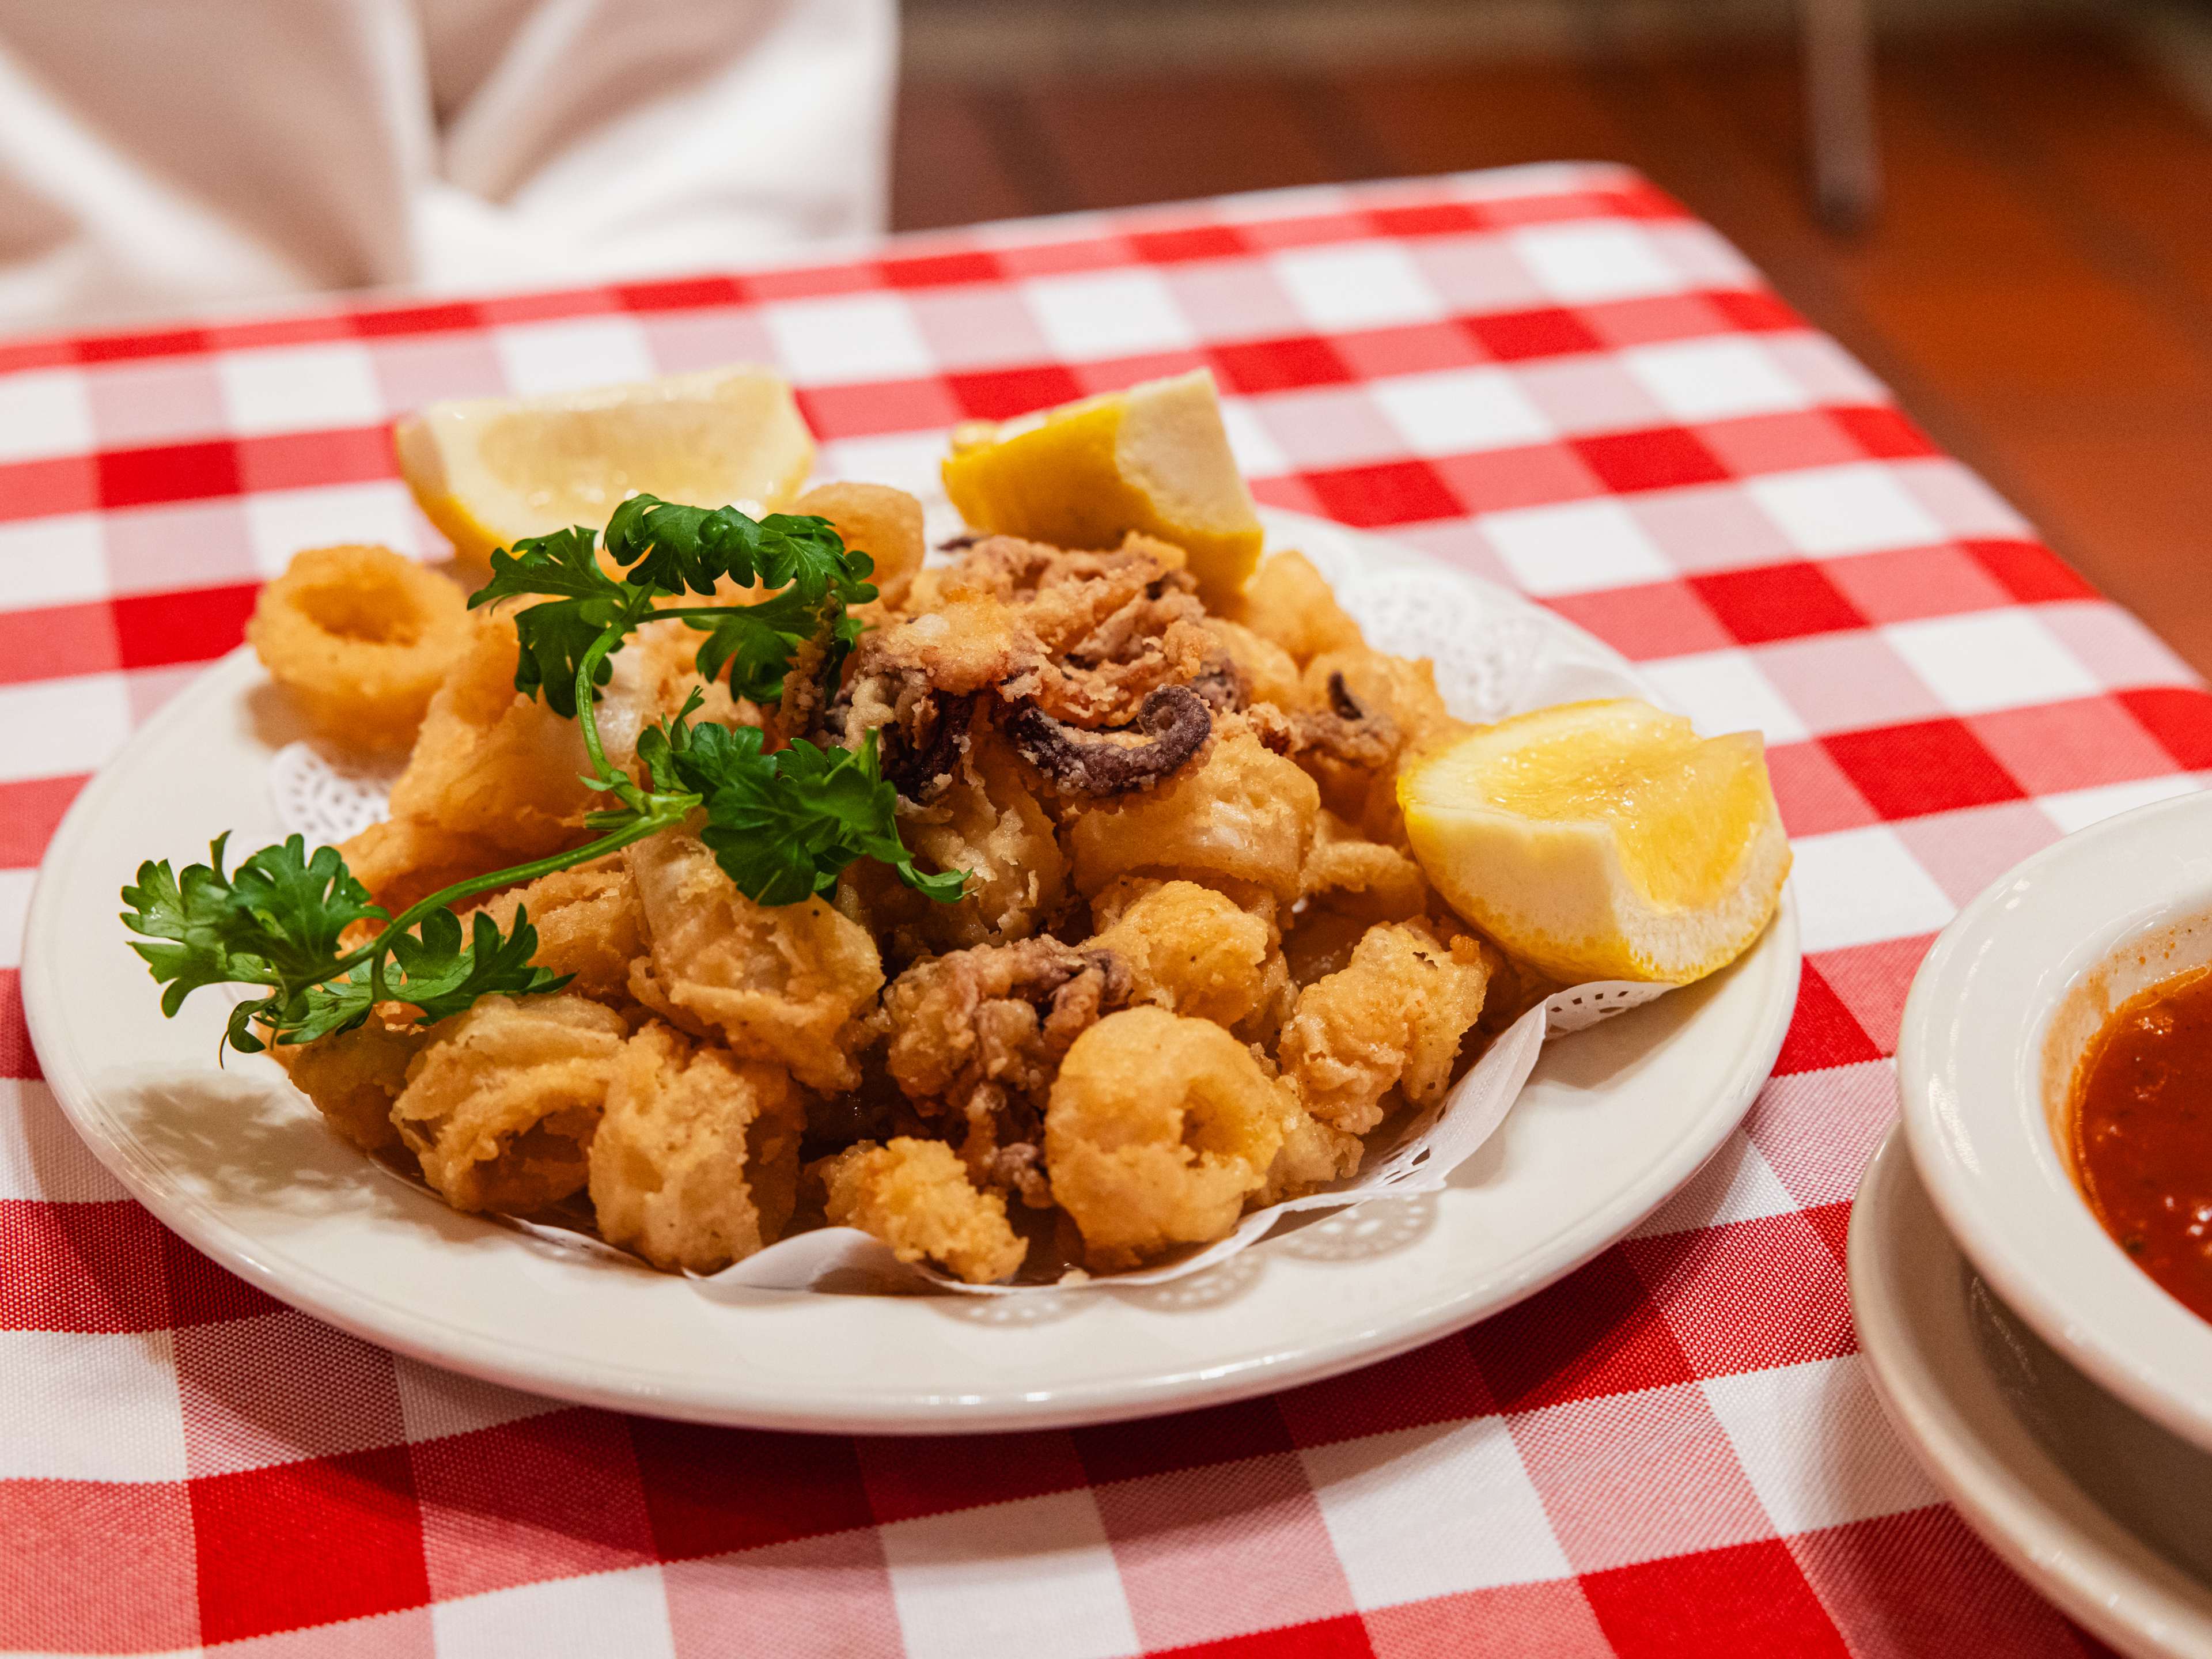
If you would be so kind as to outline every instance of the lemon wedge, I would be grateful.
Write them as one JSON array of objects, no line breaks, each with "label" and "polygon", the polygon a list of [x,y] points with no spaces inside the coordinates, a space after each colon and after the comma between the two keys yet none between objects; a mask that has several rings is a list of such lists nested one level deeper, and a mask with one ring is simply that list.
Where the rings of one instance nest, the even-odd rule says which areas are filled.
[{"label": "lemon wedge", "polygon": [[970,526],[985,532],[1018,535],[1068,549],[1116,547],[1130,531],[1153,536],[1182,548],[1206,601],[1218,605],[1240,591],[1256,564],[1264,537],[1249,490],[1232,456],[1211,374],[1202,370],[1064,405],[995,428],[963,425],[941,469],[946,492]]},{"label": "lemon wedge", "polygon": [[690,505],[736,505],[755,517],[784,505],[802,483],[813,461],[813,443],[786,381],[766,369],[736,367],[542,397],[443,402],[398,422],[394,436],[402,474],[421,507],[464,556],[483,561],[493,549],[577,525],[600,529],[626,495],[642,492]]},{"label": "lemon wedge", "polygon": [[1791,860],[1757,732],[1699,739],[1687,720],[1631,699],[1558,704],[1477,729],[1413,762],[1400,775],[1399,798],[1414,854],[1432,885],[1464,917],[1488,933],[1509,952],[1565,984],[1602,979],[1684,982],[1713,973],[1743,952],[1761,933],[1776,908]]}]

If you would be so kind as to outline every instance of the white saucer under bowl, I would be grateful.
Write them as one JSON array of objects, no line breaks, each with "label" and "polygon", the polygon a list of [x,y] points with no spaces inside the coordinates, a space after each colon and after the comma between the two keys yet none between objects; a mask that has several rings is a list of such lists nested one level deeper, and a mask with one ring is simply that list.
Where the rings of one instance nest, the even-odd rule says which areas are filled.
[{"label": "white saucer under bowl", "polygon": [[1890,1421],[1974,1530],[2039,1591],[2107,1644],[2138,1659],[2212,1659],[2212,1528],[2203,1524],[2212,1458],[2106,1395],[2018,1319],[1958,1252],[1894,1130],[1869,1166],[1856,1196],[1847,1257],[1853,1310],[1863,1355]]},{"label": "white saucer under bowl", "polygon": [[2063,1148],[2067,1091],[2075,1066],[2107,1010],[2141,988],[2212,959],[2212,794],[2198,793],[2159,803],[2085,829],[2027,860],[1976,898],[1940,937],[1914,978],[1896,1054],[1905,1132],[1917,1170],[1958,1245],[2010,1306],[2067,1359],[2131,1406],[2199,1447],[2212,1448],[2212,1325],[2166,1293],[2108,1237],[2077,1190]]}]

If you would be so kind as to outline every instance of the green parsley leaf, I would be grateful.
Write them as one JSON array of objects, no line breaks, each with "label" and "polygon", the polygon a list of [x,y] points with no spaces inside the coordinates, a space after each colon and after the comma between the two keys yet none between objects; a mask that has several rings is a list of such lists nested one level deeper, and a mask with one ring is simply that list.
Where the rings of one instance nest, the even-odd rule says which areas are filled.
[{"label": "green parsley leaf", "polygon": [[728,665],[732,694],[762,704],[779,702],[793,653],[823,625],[822,602],[806,603],[794,585],[760,603],[722,616],[685,619],[689,626],[709,635],[699,646],[696,665],[702,677],[712,681]]},{"label": "green parsley leaf", "polygon": [[[431,911],[416,930],[390,936],[392,960],[384,977],[384,1000],[416,1006],[422,1023],[432,1024],[465,1012],[483,995],[532,995],[561,989],[570,979],[532,963],[538,942],[525,907],[518,907],[513,927],[504,937],[492,918],[479,909],[471,918],[471,938],[465,946],[460,920],[447,908]],[[341,979],[310,989],[305,999],[304,1017],[289,1024],[279,1041],[301,1043],[362,1024],[372,1007],[369,963],[362,963]]]},{"label": "green parsley leaf", "polygon": [[743,584],[795,590],[803,606],[817,607],[832,593],[848,604],[863,603],[877,595],[866,580],[873,564],[866,554],[848,552],[829,520],[814,516],[775,514],[757,521],[732,506],[712,509],[670,503],[643,494],[623,501],[611,519],[605,535],[606,550],[627,571],[629,582],[672,592],[714,593],[718,580],[726,576]]},{"label": "green parsley leaf", "polygon": [[[611,578],[597,562],[592,532],[580,526],[550,536],[518,541],[512,550],[496,549],[490,556],[492,580],[469,599],[471,609],[508,599],[537,597],[540,601],[517,611],[515,617],[521,649],[515,677],[516,689],[526,696],[542,692],[548,705],[566,718],[575,718],[575,681],[583,656],[611,629],[625,635],[650,609],[657,592]],[[605,685],[611,674],[611,664],[604,656],[594,671],[594,684]],[[619,635],[608,657],[621,647]]]}]

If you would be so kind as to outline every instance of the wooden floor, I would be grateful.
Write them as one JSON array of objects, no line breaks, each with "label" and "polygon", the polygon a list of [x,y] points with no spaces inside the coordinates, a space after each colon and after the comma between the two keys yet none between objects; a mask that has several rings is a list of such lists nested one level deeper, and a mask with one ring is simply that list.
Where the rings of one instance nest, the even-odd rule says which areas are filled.
[{"label": "wooden floor", "polygon": [[1732,238],[1813,322],[1836,335],[1894,388],[1919,422],[2022,507],[2063,555],[2212,674],[2212,131],[2114,42],[2093,34],[1913,40],[1885,52],[1880,72],[1880,118],[1889,173],[1890,203],[1877,228],[1856,241],[1817,228],[1805,206],[1798,77],[1786,52],[1760,46],[1651,61],[1363,71],[1328,76],[1081,77],[981,87],[909,80],[902,91],[893,210],[902,228],[1132,204],[1245,189],[1561,159],[1614,159],[1637,166]]}]

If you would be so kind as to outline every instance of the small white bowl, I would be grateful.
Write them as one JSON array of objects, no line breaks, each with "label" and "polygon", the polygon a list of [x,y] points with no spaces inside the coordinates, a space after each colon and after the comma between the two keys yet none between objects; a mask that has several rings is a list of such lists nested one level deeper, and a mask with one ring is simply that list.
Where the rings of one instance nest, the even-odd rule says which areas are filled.
[{"label": "small white bowl", "polygon": [[1905,1127],[1913,1160],[1946,1224],[1983,1277],[2061,1355],[2130,1406],[2195,1444],[2212,1449],[2212,1325],[2170,1297],[2107,1236],[2075,1185],[2065,1145],[2073,1069],[2108,1012],[2139,989],[2212,960],[2212,793],[2161,802],[2089,827],[2027,860],[1978,896],[1939,938],[1916,976],[1905,1008],[1896,1058]]}]

